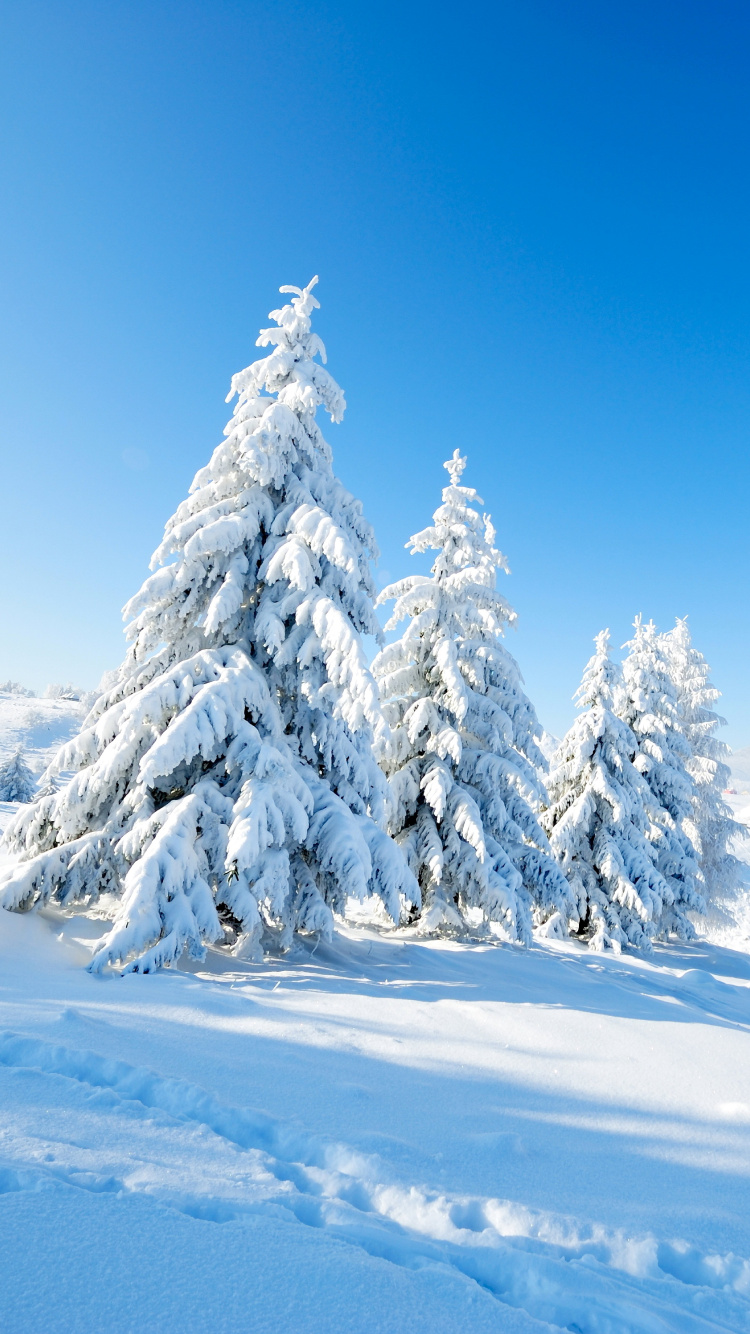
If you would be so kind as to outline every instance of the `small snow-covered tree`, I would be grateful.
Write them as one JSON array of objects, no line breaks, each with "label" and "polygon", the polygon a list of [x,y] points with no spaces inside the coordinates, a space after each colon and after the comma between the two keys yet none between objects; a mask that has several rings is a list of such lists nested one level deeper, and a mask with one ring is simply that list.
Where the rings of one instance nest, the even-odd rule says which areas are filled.
[{"label": "small snow-covered tree", "polygon": [[430,576],[413,575],[381,591],[379,602],[396,599],[388,630],[408,620],[401,638],[382,649],[372,665],[393,735],[381,758],[392,793],[391,830],[420,883],[424,901],[420,924],[423,930],[460,928],[482,920],[500,923],[511,939],[530,940],[533,908],[541,919],[566,921],[574,911],[570,890],[554,861],[536,815],[544,794],[537,771],[547,767],[535,742],[541,730],[523,688],[519,668],[502,641],[503,631],[516,615],[496,588],[496,570],[508,568],[504,558],[494,547],[494,531],[488,516],[482,517],[473,506],[482,503],[475,490],[460,484],[466,461],[457,451],[446,465],[450,478],[431,526],[409,539],[411,552],[438,551]]},{"label": "small snow-covered tree", "polygon": [[609,630],[595,636],[596,651],[588,663],[575,698],[581,711],[554,755],[549,783],[550,806],[541,817],[553,850],[577,900],[580,919],[579,934],[588,939],[590,948],[601,950],[608,946],[618,952],[625,945],[647,948],[661,928],[665,907],[671,910],[674,894],[655,865],[656,852],[648,836],[655,831],[652,817],[657,809],[648,784],[633,762],[638,746],[632,731],[616,714],[622,695],[621,673],[609,657]]},{"label": "small snow-covered tree", "polygon": [[692,820],[685,823],[699,860],[706,900],[715,906],[732,899],[745,884],[747,870],[730,850],[731,840],[747,831],[734,818],[722,795],[729,782],[730,771],[725,759],[730,754],[729,747],[715,736],[716,728],[727,724],[712,707],[721,694],[710,680],[710,669],[703,655],[693,647],[686,618],[677,618],[675,628],[662,636],[662,642],[681,713],[681,727],[691,751],[685,765],[693,783]]},{"label": "small snow-covered tree", "polygon": [[705,911],[705,902],[700,892],[699,867],[687,826],[692,816],[693,784],[688,768],[691,752],[683,730],[683,718],[662,640],[652,622],[644,624],[640,616],[634,622],[635,637],[626,645],[629,652],[623,663],[624,688],[619,713],[634,733],[637,746],[634,764],[649,785],[654,802],[652,838],[658,868],[671,890],[674,902],[664,906],[661,922],[661,934],[674,933],[687,940],[695,933],[687,913]]},{"label": "small snow-covered tree", "polygon": [[344,394],[325,368],[324,345],[311,330],[315,279],[304,289],[284,287],[292,302],[271,313],[276,326],[262,331],[257,343],[273,350],[233,378],[229,397],[239,398],[225,436],[171,520],[151,565],[157,569],[125,609],[131,649],[90,712],[79,736],[61,751],[45,777],[75,770],[69,785],[48,792],[11,827],[10,842],[23,856],[0,888],[0,904],[11,909],[53,897],[63,904],[107,893],[114,904],[114,922],[91,967],[126,961],[144,971],[178,959],[184,948],[201,958],[206,943],[234,939],[244,954],[257,956],[265,931],[278,928],[285,943],[295,929],[330,931],[333,910],[344,911],[348,898],[377,894],[397,921],[403,899],[418,899],[418,889],[398,849],[382,829],[386,783],[373,756],[373,743],[387,732],[362,643],[363,633],[378,634],[369,562],[376,545],[360,506],[333,474],[331,452],[315,419],[320,405],[338,422],[345,409]]},{"label": "small snow-covered tree", "polygon": [[0,801],[24,803],[28,803],[32,801],[36,791],[36,781],[31,770],[26,763],[20,747],[0,766]]}]

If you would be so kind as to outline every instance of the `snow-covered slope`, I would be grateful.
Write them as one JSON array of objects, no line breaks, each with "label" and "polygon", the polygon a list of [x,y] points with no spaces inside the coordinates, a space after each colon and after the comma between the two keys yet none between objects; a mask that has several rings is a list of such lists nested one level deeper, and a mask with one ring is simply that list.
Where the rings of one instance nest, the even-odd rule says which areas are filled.
[{"label": "snow-covered slope", "polygon": [[681,1334],[750,1327],[750,958],[706,945],[659,948],[652,959],[594,957],[572,943],[519,948],[420,943],[363,928],[260,966],[220,960],[214,952],[197,971],[96,979],[83,969],[103,924],[84,918],[0,914],[0,1327],[16,1334],[155,1331],[159,1334],[433,1334],[577,1331],[587,1334]]},{"label": "snow-covered slope", "polygon": [[[44,770],[61,744],[73,736],[79,729],[86,710],[85,703],[68,699],[30,697],[0,690],[0,764],[20,748],[26,761],[36,778]],[[0,802],[0,832],[18,807],[12,803]]]},{"label": "snow-covered slope", "polygon": [[85,712],[85,706],[81,702],[68,699],[26,697],[0,690],[0,762],[20,746],[28,764],[37,775],[43,770],[60,745],[74,735],[79,728]]}]

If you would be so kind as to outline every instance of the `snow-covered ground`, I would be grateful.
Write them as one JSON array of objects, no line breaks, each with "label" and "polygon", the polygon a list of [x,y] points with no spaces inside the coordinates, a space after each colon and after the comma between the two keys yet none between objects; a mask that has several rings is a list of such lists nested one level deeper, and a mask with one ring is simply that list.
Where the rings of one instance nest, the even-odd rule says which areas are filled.
[{"label": "snow-covered ground", "polygon": [[[148,976],[94,978],[84,968],[104,924],[92,917],[42,914],[0,916],[0,1329],[11,1334],[137,1334],[423,1334],[576,1331],[580,1334],[653,1334],[750,1329],[750,954],[708,943],[655,949],[652,958],[595,956],[575,943],[539,942],[531,948],[426,941],[368,926],[342,928],[332,945],[311,943],[257,966],[209,952],[205,963]],[[9,713],[17,733],[0,735],[0,755],[20,740],[34,766],[77,723],[76,704],[18,699]]]},{"label": "snow-covered ground", "polygon": [[149,976],[93,978],[83,968],[101,924],[89,920],[3,914],[0,918],[0,1256],[0,1326],[16,1334],[102,1330],[320,1334],[324,1331],[581,1331],[614,1334],[750,1329],[750,957],[707,945],[658,949],[651,960],[595,957],[572,943],[522,949],[388,939],[367,927],[258,967],[209,956],[206,965]]}]

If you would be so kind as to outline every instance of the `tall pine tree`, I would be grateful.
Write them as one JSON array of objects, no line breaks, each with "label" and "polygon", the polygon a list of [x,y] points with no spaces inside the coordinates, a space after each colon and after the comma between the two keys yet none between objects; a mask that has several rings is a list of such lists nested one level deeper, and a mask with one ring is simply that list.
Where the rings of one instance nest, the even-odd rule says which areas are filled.
[{"label": "tall pine tree", "polygon": [[534,711],[523,690],[519,668],[503,642],[504,629],[516,616],[496,587],[496,572],[508,566],[494,546],[494,531],[488,516],[482,517],[473,506],[482,503],[475,490],[460,484],[466,461],[457,450],[446,465],[450,478],[432,525],[409,540],[411,552],[438,551],[430,576],[413,575],[383,590],[379,601],[396,600],[388,629],[408,621],[401,638],[381,650],[373,665],[393,737],[382,759],[392,792],[391,832],[404,851],[423,893],[422,929],[460,929],[483,921],[499,923],[509,938],[530,940],[533,909],[541,921],[560,913],[565,921],[574,911],[570,890],[554,861],[536,814],[544,796],[538,770],[547,767],[535,741],[541,732]]},{"label": "tall pine tree", "polygon": [[662,640],[652,622],[644,624],[640,616],[634,622],[634,637],[626,646],[629,652],[623,663],[623,692],[620,715],[634,733],[637,747],[634,763],[649,785],[655,808],[653,838],[657,867],[672,891],[673,903],[663,908],[662,934],[674,933],[683,938],[692,938],[694,930],[687,913],[705,911],[705,902],[700,892],[699,866],[688,828],[692,813],[693,783],[688,770],[691,752],[683,730],[682,711],[672,679]]},{"label": "tall pine tree", "polygon": [[311,330],[315,278],[305,289],[283,287],[293,300],[270,314],[275,326],[262,331],[257,343],[273,350],[233,378],[229,397],[238,400],[222,442],[167,525],[151,576],[125,610],[131,649],[95,704],[78,737],[60,752],[49,772],[77,771],[64,790],[52,789],[17,819],[9,838],[22,857],[0,888],[1,905],[13,909],[53,898],[64,904],[112,892],[117,906],[112,926],[91,967],[132,960],[128,967],[145,970],[177,960],[185,948],[200,958],[207,943],[234,940],[245,955],[257,955],[269,930],[287,944],[294,929],[330,931],[333,910],[343,912],[348,898],[378,894],[393,918],[419,891],[399,851],[382,829],[386,785],[372,752],[387,733],[361,635],[378,633],[369,563],[376,544],[359,506],[332,472],[331,452],[315,419],[319,405],[337,422],[346,408],[343,393],[326,369],[324,344]]},{"label": "tall pine tree", "polygon": [[745,885],[747,870],[729,849],[732,839],[745,833],[744,827],[736,822],[722,794],[729,783],[730,771],[726,761],[730,748],[715,736],[716,728],[727,724],[712,707],[721,694],[710,680],[710,669],[703,655],[693,647],[687,619],[677,618],[674,629],[662,636],[662,644],[681,711],[682,730],[690,748],[690,756],[685,764],[693,783],[692,817],[686,828],[691,837],[700,865],[706,901],[715,907],[730,902]]},{"label": "tall pine tree", "polygon": [[659,833],[653,821],[658,809],[648,784],[633,762],[639,748],[632,730],[616,714],[623,694],[620,670],[609,658],[609,630],[596,636],[596,650],[586,668],[575,698],[581,711],[554,755],[549,785],[550,805],[541,818],[553,849],[577,899],[580,919],[579,932],[594,950],[612,947],[617,953],[623,945],[650,948],[651,939],[662,930],[665,908],[669,913],[675,896],[656,866],[656,852],[649,835]]}]

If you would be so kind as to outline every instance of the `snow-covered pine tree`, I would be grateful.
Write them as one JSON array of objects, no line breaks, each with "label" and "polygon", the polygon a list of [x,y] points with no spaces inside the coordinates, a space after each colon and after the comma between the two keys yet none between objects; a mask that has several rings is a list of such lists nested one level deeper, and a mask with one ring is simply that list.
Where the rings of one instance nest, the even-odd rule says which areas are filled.
[{"label": "snow-covered pine tree", "polygon": [[496,570],[508,568],[504,558],[493,546],[495,534],[488,516],[482,517],[473,506],[482,503],[475,490],[460,484],[466,461],[457,451],[445,465],[451,477],[431,526],[409,539],[411,551],[438,550],[431,576],[411,576],[382,590],[379,602],[396,599],[388,630],[408,619],[402,638],[382,649],[372,665],[393,735],[381,758],[392,793],[391,830],[421,885],[424,902],[420,923],[422,930],[457,929],[483,921],[498,922],[511,939],[530,940],[534,908],[540,921],[556,916],[561,927],[574,913],[572,895],[552,856],[535,813],[544,797],[538,771],[547,767],[534,739],[541,733],[534,710],[523,690],[519,668],[502,641],[505,625],[515,622],[515,614],[496,588]]},{"label": "snow-covered pine tree", "polygon": [[284,287],[292,302],[270,314],[276,326],[262,331],[257,343],[273,350],[232,379],[230,395],[239,397],[222,442],[169,523],[151,565],[157,569],[125,609],[131,647],[120,669],[108,681],[76,739],[61,750],[46,776],[73,769],[74,777],[59,793],[51,790],[13,824],[9,843],[23,855],[0,889],[0,904],[13,909],[53,897],[62,904],[111,893],[115,922],[90,965],[96,969],[120,962],[144,971],[178,959],[184,948],[200,958],[206,943],[233,940],[245,956],[257,956],[265,932],[279,927],[285,944],[295,929],[330,931],[333,910],[343,912],[348,898],[377,894],[396,920],[403,900],[418,900],[418,888],[396,846],[382,829],[386,784],[372,753],[387,732],[360,636],[378,633],[369,563],[376,544],[359,505],[333,474],[330,450],[315,419],[320,405],[338,422],[346,408],[343,393],[324,366],[325,347],[311,329],[315,279],[304,289]]},{"label": "snow-covered pine tree", "polygon": [[645,624],[639,615],[634,622],[635,636],[625,646],[630,650],[623,664],[623,690],[619,713],[634,733],[637,747],[634,763],[649,785],[654,801],[652,838],[657,866],[672,891],[673,903],[664,905],[659,934],[673,933],[688,940],[695,934],[687,912],[705,912],[705,902],[700,891],[699,868],[693,845],[686,826],[692,815],[693,783],[688,770],[690,747],[683,732],[683,718],[662,640],[652,621]]},{"label": "snow-covered pine tree", "polygon": [[716,729],[727,723],[712,707],[721,694],[710,680],[710,669],[703,655],[693,647],[686,618],[677,618],[674,629],[662,636],[662,642],[682,713],[681,726],[691,751],[686,767],[693,783],[692,819],[685,827],[691,836],[700,865],[707,903],[718,906],[733,899],[744,886],[747,870],[730,850],[731,840],[747,831],[736,821],[722,794],[730,780],[730,771],[726,761],[730,748],[715,736]]},{"label": "snow-covered pine tree", "polygon": [[31,770],[25,761],[20,746],[0,767],[0,801],[24,803],[28,803],[32,801],[36,792],[37,785]]},{"label": "snow-covered pine tree", "polygon": [[595,638],[596,651],[586,666],[580,686],[574,697],[581,712],[560,744],[553,761],[549,784],[550,804],[541,821],[548,834],[552,848],[578,902],[581,934],[595,951],[611,946],[617,953],[623,945],[648,948],[661,926],[665,903],[669,908],[674,896],[655,864],[655,849],[649,840],[655,803],[646,780],[632,763],[638,748],[633,732],[616,714],[622,693],[621,672],[609,657],[609,630],[602,631]]}]

